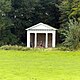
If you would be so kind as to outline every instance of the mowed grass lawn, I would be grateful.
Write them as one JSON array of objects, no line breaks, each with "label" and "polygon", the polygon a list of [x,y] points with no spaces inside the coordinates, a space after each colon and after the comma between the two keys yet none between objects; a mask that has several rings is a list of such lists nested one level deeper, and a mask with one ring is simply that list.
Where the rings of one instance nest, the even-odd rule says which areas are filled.
[{"label": "mowed grass lawn", "polygon": [[29,51],[19,51],[9,50],[11,51],[5,50],[0,50],[0,80],[80,80],[80,52],[77,51],[75,52],[53,51],[46,50],[44,51],[40,50],[36,51],[33,50]]}]

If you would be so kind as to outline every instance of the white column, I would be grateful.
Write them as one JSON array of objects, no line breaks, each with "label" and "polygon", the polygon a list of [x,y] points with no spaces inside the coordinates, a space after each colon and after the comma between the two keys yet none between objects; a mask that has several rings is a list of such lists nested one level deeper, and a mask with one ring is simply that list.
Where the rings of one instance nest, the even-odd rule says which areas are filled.
[{"label": "white column", "polygon": [[52,47],[55,47],[56,41],[56,32],[55,30],[52,34]]},{"label": "white column", "polygon": [[37,46],[37,33],[35,33],[35,49]]},{"label": "white column", "polygon": [[31,48],[30,47],[30,34],[27,30],[27,47]]},{"label": "white column", "polygon": [[46,42],[45,47],[48,48],[48,33],[46,33]]}]

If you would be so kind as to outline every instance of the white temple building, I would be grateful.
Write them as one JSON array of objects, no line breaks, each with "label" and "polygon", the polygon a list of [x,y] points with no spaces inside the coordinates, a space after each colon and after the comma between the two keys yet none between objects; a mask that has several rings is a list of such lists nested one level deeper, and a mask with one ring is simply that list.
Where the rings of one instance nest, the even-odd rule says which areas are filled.
[{"label": "white temple building", "polygon": [[57,29],[52,27],[48,25],[43,23],[40,23],[38,24],[26,29],[27,31],[27,47],[31,48],[29,47],[36,47],[34,48],[38,47],[42,47],[46,48],[51,47],[55,47],[56,45],[56,31]]}]

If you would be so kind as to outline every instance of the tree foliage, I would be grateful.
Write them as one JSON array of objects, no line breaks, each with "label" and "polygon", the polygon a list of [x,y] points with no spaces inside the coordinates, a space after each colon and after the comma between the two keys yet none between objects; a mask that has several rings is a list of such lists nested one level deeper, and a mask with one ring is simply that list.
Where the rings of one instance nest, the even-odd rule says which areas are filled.
[{"label": "tree foliage", "polygon": [[[0,0],[0,47],[1,45],[10,44],[14,44],[15,42],[17,40],[16,36],[13,34],[12,34],[10,29],[11,27],[12,22],[10,18],[9,19],[8,14],[11,10],[11,0]],[[16,38],[16,40],[15,39]]]},{"label": "tree foliage", "polygon": [[32,25],[36,24],[40,22],[46,23],[57,28],[59,28],[60,24],[59,23],[59,18],[60,14],[59,13],[59,9],[56,5],[56,2],[58,1],[52,0],[28,0],[30,1],[22,0],[13,0],[12,4],[13,8],[9,15],[12,20],[14,24],[13,28],[16,36],[21,40],[19,41],[26,43],[26,33],[25,29],[32,26]]},{"label": "tree foliage", "polygon": [[11,9],[11,1],[9,0],[0,0],[0,29],[3,28],[4,28],[10,24],[9,21],[7,14]]},{"label": "tree foliage", "polygon": [[80,22],[78,22],[74,19],[72,20],[70,19],[68,23],[69,29],[67,30],[67,34],[64,44],[65,46],[71,49],[78,49],[76,48],[80,47],[79,42],[80,44]]},{"label": "tree foliage", "polygon": [[[69,34],[71,38],[72,34],[72,32],[70,31],[74,31],[77,27],[78,28],[77,26],[79,26],[80,20],[80,1],[78,0],[1,0],[0,3],[0,45],[11,44],[20,44],[20,45],[24,43],[25,45],[26,43],[26,33],[25,29],[40,22],[42,22],[50,25],[54,27],[59,29],[59,37],[58,39],[60,43],[64,42],[65,41],[70,42],[67,40],[69,37],[69,36],[66,35]],[[73,18],[73,16],[75,18],[75,22]],[[74,30],[72,28],[71,26],[73,26]],[[68,28],[71,27],[70,29]],[[70,32],[71,32],[71,33],[68,33]],[[73,38],[72,39],[73,41]]]},{"label": "tree foliage", "polygon": [[79,18],[80,20],[80,6],[79,8],[80,4],[79,6],[80,2],[79,0],[60,0],[59,5],[59,9],[61,13],[61,17],[59,17],[60,21],[59,19],[60,23],[60,31],[59,29],[60,37],[60,41],[63,42],[64,42],[67,34],[66,30],[67,32],[68,29],[68,24],[67,24],[69,21],[69,19],[73,19],[74,18],[79,22],[80,22]]}]

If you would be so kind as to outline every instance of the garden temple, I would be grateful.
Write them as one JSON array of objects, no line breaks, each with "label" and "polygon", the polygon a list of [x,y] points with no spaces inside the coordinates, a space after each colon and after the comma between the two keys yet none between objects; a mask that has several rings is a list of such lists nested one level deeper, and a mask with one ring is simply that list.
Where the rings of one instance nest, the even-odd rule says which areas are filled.
[{"label": "garden temple", "polygon": [[27,31],[27,46],[28,48],[32,47],[36,47],[34,48],[38,47],[42,47],[46,48],[51,47],[55,47],[56,45],[56,31],[57,29],[50,26],[46,24],[42,23],[39,23],[31,27],[26,29]]}]

